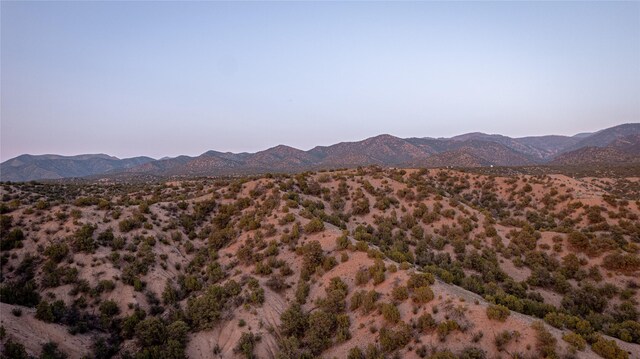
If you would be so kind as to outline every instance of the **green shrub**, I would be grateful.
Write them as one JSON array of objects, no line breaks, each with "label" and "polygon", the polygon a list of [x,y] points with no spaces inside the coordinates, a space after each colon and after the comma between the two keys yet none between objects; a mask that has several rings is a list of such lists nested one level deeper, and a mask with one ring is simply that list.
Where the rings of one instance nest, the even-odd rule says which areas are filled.
[{"label": "green shrub", "polygon": [[313,273],[315,273],[317,267],[323,263],[324,259],[324,253],[321,246],[319,242],[315,240],[305,244],[301,249],[300,247],[300,251],[303,256],[303,261],[301,271],[301,276],[304,280],[308,280]]},{"label": "green shrub", "polygon": [[632,273],[640,270],[640,257],[636,254],[615,252],[617,253],[607,254],[603,259],[602,266],[607,269],[620,272],[627,273]]},{"label": "green shrub", "polygon": [[414,289],[413,292],[412,298],[415,303],[419,303],[422,304],[430,302],[434,298],[434,294],[430,287],[426,286],[421,286]]},{"label": "green shrub", "polygon": [[305,233],[313,233],[320,232],[324,230],[324,223],[321,219],[317,218],[314,218],[304,226],[304,229]]},{"label": "green shrub", "polygon": [[40,300],[40,296],[37,290],[37,286],[33,280],[26,281],[13,281],[0,284],[0,301],[9,304],[15,304],[29,307],[33,307],[38,304]]},{"label": "green shrub", "polygon": [[58,349],[58,345],[54,342],[51,341],[44,344],[43,344],[41,352],[39,359],[65,359],[69,356],[62,352]]},{"label": "green shrub", "polygon": [[161,345],[167,340],[167,330],[165,325],[162,320],[156,317],[149,317],[138,323],[135,328],[135,336],[140,346],[145,347]]},{"label": "green shrub", "polygon": [[494,343],[498,351],[503,351],[508,344],[512,341],[514,337],[513,332],[507,330],[503,330],[503,331],[497,334],[494,339]]},{"label": "green shrub", "polygon": [[486,359],[487,356],[485,351],[479,348],[473,347],[468,347],[458,354],[457,359]]},{"label": "green shrub", "polygon": [[504,322],[508,318],[510,314],[510,310],[506,307],[502,305],[489,305],[491,306],[487,307],[486,313],[488,318],[490,319],[499,321]]},{"label": "green shrub", "polygon": [[280,330],[280,334],[284,336],[293,336],[299,339],[303,337],[308,327],[309,322],[309,318],[308,314],[303,311],[299,303],[293,303],[289,308],[282,313],[280,317],[281,321]]},{"label": "green shrub", "polygon": [[602,357],[606,359],[628,359],[628,353],[618,347],[617,343],[613,340],[607,340],[600,336],[592,345],[592,350],[596,353]]},{"label": "green shrub", "polygon": [[434,318],[428,313],[423,313],[417,320],[417,329],[421,332],[425,332],[430,331],[436,328],[437,324]]},{"label": "green shrub", "polygon": [[238,353],[248,359],[252,359],[257,357],[253,353],[256,345],[261,339],[260,334],[255,334],[251,332],[244,332],[241,336],[234,349],[234,353]]},{"label": "green shrub", "polygon": [[86,252],[91,253],[95,250],[96,246],[93,236],[96,227],[89,224],[85,224],[75,232],[72,238],[72,245],[75,251]]},{"label": "green shrub", "polygon": [[355,281],[357,286],[365,285],[370,279],[370,275],[368,270],[366,269],[361,269],[356,272],[356,277]]},{"label": "green shrub", "polygon": [[224,307],[228,298],[223,288],[217,285],[213,285],[208,288],[203,296],[189,298],[187,303],[186,316],[189,320],[193,329],[202,330],[211,328],[217,323],[221,316]]},{"label": "green shrub", "polygon": [[532,324],[532,328],[536,331],[536,348],[538,353],[541,357],[550,358],[558,358],[556,351],[556,347],[557,341],[553,335],[547,330],[542,322],[537,321]]},{"label": "green shrub", "polygon": [[408,344],[411,339],[411,327],[404,323],[402,323],[394,329],[384,327],[380,329],[379,338],[380,345],[383,351],[387,352],[391,352],[402,348]]},{"label": "green shrub", "polygon": [[584,338],[580,335],[576,333],[572,332],[568,332],[570,333],[565,333],[562,337],[563,340],[571,345],[571,347],[575,349],[576,350],[580,350],[580,351],[584,350],[586,346],[586,342]]},{"label": "green shrub", "polygon": [[400,313],[396,306],[394,304],[390,303],[382,303],[381,307],[381,311],[383,316],[385,320],[391,323],[397,323],[400,319]]},{"label": "green shrub", "polygon": [[431,285],[435,283],[435,277],[430,273],[412,273],[410,277],[407,282],[407,287],[410,289],[427,286]]},{"label": "green shrub", "polygon": [[437,327],[437,331],[440,341],[445,341],[447,336],[454,331],[458,330],[460,329],[460,325],[454,320],[448,320],[440,323]]},{"label": "green shrub", "polygon": [[64,243],[53,243],[45,248],[44,254],[51,259],[54,263],[59,263],[68,255],[69,251],[68,246]]},{"label": "green shrub", "polygon": [[23,246],[22,242],[25,238],[23,231],[19,228],[15,228],[7,232],[3,230],[0,236],[0,251],[7,251],[12,249],[21,247]]},{"label": "green shrub", "polygon": [[318,355],[332,344],[332,338],[335,333],[336,325],[336,320],[335,315],[319,310],[311,313],[309,317],[309,327],[305,336],[304,345],[314,356]]},{"label": "green shrub", "polygon": [[395,301],[402,302],[407,299],[408,299],[408,290],[406,286],[397,286],[399,287],[395,287],[392,291],[392,296]]},{"label": "green shrub", "polygon": [[2,353],[0,353],[0,358],[5,359],[30,359],[31,357],[27,354],[26,350],[22,344],[14,342],[9,338],[4,344]]},{"label": "green shrub", "polygon": [[348,353],[347,359],[366,359],[365,355],[359,347],[354,347],[350,349]]}]

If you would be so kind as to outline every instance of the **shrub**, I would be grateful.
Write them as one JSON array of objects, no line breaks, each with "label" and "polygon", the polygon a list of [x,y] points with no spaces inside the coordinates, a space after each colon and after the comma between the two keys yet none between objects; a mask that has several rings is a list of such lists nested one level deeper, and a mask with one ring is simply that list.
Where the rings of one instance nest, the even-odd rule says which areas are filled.
[{"label": "shrub", "polygon": [[30,359],[31,357],[27,354],[26,350],[22,344],[14,342],[9,338],[4,344],[2,353],[0,353],[0,357],[10,359]]},{"label": "shrub", "polygon": [[350,306],[350,310],[356,310],[361,308],[363,313],[368,313],[375,308],[375,303],[378,298],[379,293],[373,290],[367,292],[362,290],[355,292],[352,296]]},{"label": "shrub", "polygon": [[633,320],[626,320],[621,323],[612,323],[607,330],[607,332],[625,341],[640,344],[640,322]]},{"label": "shrub", "polygon": [[487,356],[485,351],[479,348],[473,347],[467,347],[462,352],[461,351],[457,357],[459,359],[486,359]]},{"label": "shrub", "polygon": [[283,291],[283,290],[287,288],[287,285],[282,276],[278,275],[273,275],[267,280],[266,285],[272,290],[279,293]]},{"label": "shrub", "polygon": [[618,347],[617,343],[613,340],[607,340],[600,336],[599,336],[596,342],[592,343],[592,350],[596,353],[602,357],[606,359],[628,359],[628,353]]},{"label": "shrub", "polygon": [[38,305],[36,309],[36,313],[35,318],[45,322],[53,322],[54,318],[53,313],[51,307],[47,301],[43,300]]},{"label": "shrub", "polygon": [[618,252],[607,255],[603,259],[602,266],[607,269],[614,271],[629,273],[635,272],[640,270],[640,258],[638,255],[629,253],[624,254]]},{"label": "shrub", "polygon": [[260,334],[254,334],[251,332],[244,332],[241,336],[234,349],[234,353],[238,353],[244,356],[245,358],[250,359],[256,358],[253,352],[256,344],[261,340]]},{"label": "shrub", "polygon": [[428,286],[435,283],[435,279],[432,273],[413,273],[410,277],[407,282],[407,287],[411,289],[419,287]]},{"label": "shrub", "polygon": [[92,253],[95,249],[96,246],[93,238],[93,234],[96,228],[95,226],[89,224],[85,224],[75,232],[72,238],[72,245],[75,251],[85,252]]},{"label": "shrub", "polygon": [[361,285],[365,285],[370,279],[370,275],[368,270],[366,269],[361,269],[356,272],[356,285],[360,286]]},{"label": "shrub", "polygon": [[430,302],[434,298],[434,294],[430,287],[428,286],[422,286],[414,289],[412,298],[414,302],[422,304]]},{"label": "shrub", "polygon": [[486,313],[488,318],[490,319],[499,321],[504,322],[508,318],[510,314],[510,310],[506,307],[502,305],[489,305],[491,306],[487,307]]},{"label": "shrub", "polygon": [[336,317],[332,314],[321,310],[312,312],[309,317],[309,327],[306,334],[304,345],[310,352],[316,356],[330,346],[332,341],[331,339],[335,333],[336,325]]},{"label": "shrub", "polygon": [[54,342],[51,341],[44,344],[43,343],[41,354],[39,358],[40,359],[66,359],[67,355],[58,349],[58,345]]},{"label": "shrub", "polygon": [[385,320],[391,323],[397,323],[400,319],[400,313],[396,306],[394,304],[390,303],[383,303],[381,306],[381,311],[383,316]]},{"label": "shrub", "polygon": [[580,350],[580,351],[584,350],[586,346],[586,342],[584,338],[580,335],[576,333],[572,332],[570,332],[563,335],[562,338],[564,341],[570,344],[572,348],[576,350]]},{"label": "shrub", "polygon": [[299,303],[293,303],[289,308],[282,313],[280,317],[281,321],[280,329],[280,333],[285,336],[293,336],[297,338],[302,338],[304,335],[308,327],[309,318],[307,314],[303,311]]},{"label": "shrub", "polygon": [[402,348],[408,344],[411,338],[411,328],[406,323],[402,323],[395,329],[389,329],[385,327],[381,328],[379,338],[380,345],[383,351],[388,352],[394,351]]},{"label": "shrub", "polygon": [[392,291],[392,296],[395,301],[401,302],[407,299],[408,299],[408,290],[406,286],[397,286],[399,287],[395,287]]},{"label": "shrub", "polygon": [[351,211],[352,215],[359,216],[367,214],[370,212],[370,203],[367,197],[363,197],[363,198],[353,202]]},{"label": "shrub", "polygon": [[417,327],[420,332],[426,332],[432,330],[436,328],[437,324],[434,318],[428,313],[423,313],[417,320]]},{"label": "shrub", "polygon": [[440,341],[445,341],[447,336],[452,332],[456,330],[459,330],[460,328],[459,324],[454,320],[446,320],[448,321],[441,322],[437,327],[437,331]]},{"label": "shrub", "polygon": [[143,320],[138,323],[135,328],[135,336],[140,346],[144,347],[160,345],[166,341],[167,337],[167,329],[162,320],[156,317],[150,317]]},{"label": "shrub", "polygon": [[554,358],[558,357],[556,353],[556,347],[557,341],[553,335],[545,328],[543,322],[537,321],[532,324],[532,328],[536,331],[536,348],[538,352],[541,357]]},{"label": "shrub", "polygon": [[0,301],[9,304],[15,304],[29,307],[33,307],[40,302],[40,296],[37,290],[37,286],[33,280],[29,280],[27,281],[8,282],[0,284]]},{"label": "shrub", "polygon": [[503,351],[508,344],[510,343],[514,336],[513,333],[507,330],[504,330],[496,335],[494,339],[494,343],[498,351]]},{"label": "shrub", "polygon": [[186,316],[189,320],[193,328],[201,330],[211,328],[215,325],[220,318],[222,310],[226,304],[227,296],[223,288],[217,285],[213,285],[208,288],[204,295],[198,297],[190,298],[187,303]]},{"label": "shrub", "polygon": [[53,243],[46,248],[45,249],[44,254],[52,260],[53,262],[58,263],[60,262],[68,255],[69,251],[68,246],[64,243]]},{"label": "shrub", "polygon": [[320,232],[324,230],[324,223],[321,219],[317,218],[314,218],[304,226],[304,229],[305,233],[313,233]]},{"label": "shrub", "polygon": [[22,246],[22,242],[25,238],[23,231],[19,228],[14,228],[6,234],[3,228],[0,238],[0,250],[4,251],[9,250]]},{"label": "shrub", "polygon": [[141,218],[137,217],[133,218],[128,218],[124,219],[118,223],[119,229],[121,232],[126,233],[138,228],[142,227],[142,222]]},{"label": "shrub", "polygon": [[310,287],[307,281],[300,280],[298,283],[295,294],[296,301],[301,304],[305,304],[310,291]]},{"label": "shrub", "polygon": [[350,349],[348,353],[347,359],[366,359],[365,355],[359,347],[354,347]]},{"label": "shrub", "polygon": [[315,273],[317,267],[323,263],[324,259],[324,253],[321,246],[319,242],[314,240],[304,245],[300,250],[303,256],[303,260],[301,272],[301,276],[304,280],[308,280],[313,273]]}]

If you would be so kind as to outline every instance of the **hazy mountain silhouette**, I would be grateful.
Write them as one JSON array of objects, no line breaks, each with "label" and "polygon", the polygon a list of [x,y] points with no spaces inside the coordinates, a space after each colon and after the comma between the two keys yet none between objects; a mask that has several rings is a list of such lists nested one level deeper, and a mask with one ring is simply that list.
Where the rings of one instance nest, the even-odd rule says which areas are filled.
[{"label": "hazy mountain silhouette", "polygon": [[205,176],[298,171],[362,166],[366,165],[439,167],[518,166],[550,163],[556,165],[602,163],[637,163],[640,155],[638,140],[640,133],[640,123],[630,123],[609,128],[593,133],[581,133],[574,136],[562,136],[554,135],[513,138],[501,135],[476,132],[464,134],[450,138],[410,138],[404,139],[385,134],[353,142],[343,142],[328,146],[318,146],[306,151],[283,145],[279,145],[256,153],[237,153],[208,151],[196,157],[184,156],[155,160],[148,157],[121,159],[102,154],[70,156],[48,155],[22,155],[4,162],[0,166],[0,180],[5,181],[25,181],[41,179],[53,179],[101,175],[122,177],[131,174],[158,176]]}]

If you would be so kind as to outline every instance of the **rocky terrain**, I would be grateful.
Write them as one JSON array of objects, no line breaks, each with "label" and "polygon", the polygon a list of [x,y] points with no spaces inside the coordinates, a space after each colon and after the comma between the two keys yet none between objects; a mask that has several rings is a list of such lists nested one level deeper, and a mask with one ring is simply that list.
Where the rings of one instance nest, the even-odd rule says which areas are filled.
[{"label": "rocky terrain", "polygon": [[468,167],[552,165],[621,165],[640,162],[640,123],[631,123],[613,127],[593,133],[584,133],[573,136],[540,136],[516,138],[480,133],[471,133],[450,138],[400,138],[389,135],[382,135],[355,142],[345,142],[327,146],[318,146],[306,151],[283,145],[255,153],[236,153],[208,151],[196,157],[184,156],[154,160],[147,157],[139,157],[121,160],[104,155],[85,155],[68,157],[53,155],[25,155],[3,162],[0,166],[0,181],[22,181],[92,176],[93,179],[107,178],[134,178],[141,175],[166,178],[170,176],[210,176],[300,172],[310,170],[349,168],[371,165],[390,166],[410,168],[415,167]]},{"label": "rocky terrain", "polygon": [[[12,358],[348,358],[640,358],[640,220],[640,172],[565,174],[561,171],[532,175],[516,170],[494,174],[482,170],[424,169],[389,169],[371,166],[351,169],[233,178],[198,178],[122,184],[109,182],[3,183],[1,189],[0,358]],[[255,163],[294,153],[302,164],[311,157],[283,146],[274,154],[261,153]],[[375,158],[385,160],[398,151],[413,152],[399,142]],[[342,151],[322,149],[326,157]],[[376,140],[361,146],[380,148]]]}]

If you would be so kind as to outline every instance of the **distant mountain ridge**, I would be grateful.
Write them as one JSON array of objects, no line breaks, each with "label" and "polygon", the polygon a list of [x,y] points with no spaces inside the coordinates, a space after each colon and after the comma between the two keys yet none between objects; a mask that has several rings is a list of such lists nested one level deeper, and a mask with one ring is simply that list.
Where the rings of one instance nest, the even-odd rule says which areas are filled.
[{"label": "distant mountain ridge", "polygon": [[610,164],[640,164],[640,133],[636,133],[629,135],[616,138],[603,147],[593,146],[586,146],[570,152],[562,153],[550,163],[554,165],[564,165],[579,166],[605,163]]},{"label": "distant mountain ridge", "polygon": [[116,170],[122,170],[146,164],[155,160],[153,158],[141,156],[132,158],[122,159],[103,154],[86,154],[74,156],[65,156],[48,154],[46,155],[31,155],[25,154],[6,161],[0,164],[0,179],[3,181],[26,181],[44,179],[57,179],[75,177],[83,177]]},{"label": "distant mountain ridge", "polygon": [[208,151],[196,157],[181,156],[156,160],[148,157],[121,159],[103,154],[93,154],[73,156],[45,155],[21,155],[0,164],[0,181],[22,181],[92,176],[119,177],[130,175],[171,176],[203,176],[289,172],[335,168],[354,167],[364,165],[442,167],[521,166],[541,164],[563,165],[570,164],[574,165],[600,163],[640,163],[640,123],[631,123],[612,127],[593,133],[582,133],[572,136],[549,135],[514,138],[497,134],[474,132],[448,138],[400,138],[385,134],[353,142],[343,142],[328,146],[317,146],[306,152],[283,144],[255,153],[239,153]]}]

